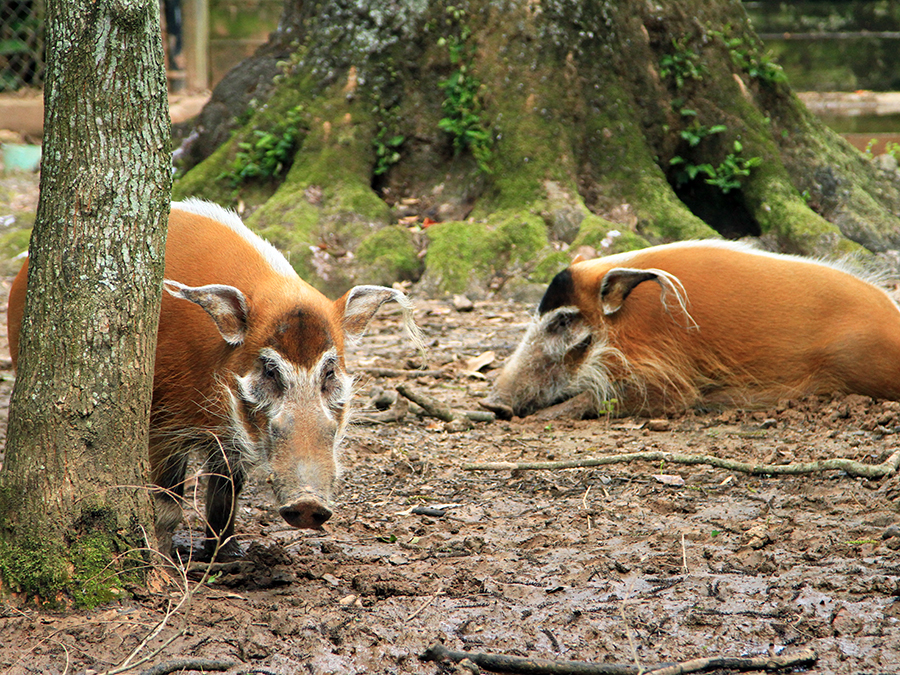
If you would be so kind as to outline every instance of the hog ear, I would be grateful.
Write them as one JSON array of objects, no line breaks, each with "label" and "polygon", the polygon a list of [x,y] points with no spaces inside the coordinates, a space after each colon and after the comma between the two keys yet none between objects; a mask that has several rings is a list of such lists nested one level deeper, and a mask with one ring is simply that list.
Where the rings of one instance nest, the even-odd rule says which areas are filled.
[{"label": "hog ear", "polygon": [[215,284],[198,287],[190,287],[175,281],[166,279],[163,283],[165,290],[175,297],[187,300],[198,305],[206,311],[215,323],[224,340],[230,345],[235,346],[242,344],[246,336],[248,319],[248,307],[245,297],[241,291],[232,286]]},{"label": "hog ear", "polygon": [[623,268],[613,268],[606,273],[601,284],[600,293],[601,306],[605,315],[611,315],[619,310],[632,290],[641,283],[648,280],[658,280],[659,277],[655,270]]},{"label": "hog ear", "polygon": [[651,280],[655,281],[662,289],[660,300],[667,313],[672,314],[670,299],[674,298],[674,302],[683,318],[678,322],[688,329],[697,329],[698,325],[688,311],[688,298],[684,287],[679,279],[670,273],[660,269],[652,269],[613,268],[607,272],[601,284],[600,297],[602,308],[605,315],[612,315],[621,308],[628,296],[635,287],[644,281]]},{"label": "hog ear", "polygon": [[352,340],[357,339],[362,336],[368,324],[380,306],[384,303],[391,300],[395,301],[400,305],[406,330],[417,349],[424,352],[424,343],[421,332],[414,322],[412,315],[412,305],[408,297],[398,290],[381,286],[365,285],[354,287],[334,303],[340,317],[345,335]]}]

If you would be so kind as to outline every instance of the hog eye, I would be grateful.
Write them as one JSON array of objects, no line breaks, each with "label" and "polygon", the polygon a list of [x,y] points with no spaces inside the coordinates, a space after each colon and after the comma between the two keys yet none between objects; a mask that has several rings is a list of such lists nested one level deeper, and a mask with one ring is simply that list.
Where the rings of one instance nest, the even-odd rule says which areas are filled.
[{"label": "hog eye", "polygon": [[285,387],[281,371],[278,363],[271,359],[263,357],[260,360],[260,372],[262,381],[268,386],[273,386],[279,390],[283,390]]},{"label": "hog eye", "polygon": [[560,309],[548,321],[546,325],[546,330],[549,334],[556,335],[561,334],[569,330],[580,318],[580,311],[571,309]]},{"label": "hog eye", "polygon": [[334,363],[328,363],[325,367],[322,377],[322,393],[329,396],[333,391],[336,385],[337,378]]}]

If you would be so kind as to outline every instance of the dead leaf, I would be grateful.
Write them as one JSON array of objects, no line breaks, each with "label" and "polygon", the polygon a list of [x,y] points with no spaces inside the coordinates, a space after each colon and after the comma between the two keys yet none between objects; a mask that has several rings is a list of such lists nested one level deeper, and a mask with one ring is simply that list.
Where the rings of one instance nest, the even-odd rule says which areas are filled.
[{"label": "dead leaf", "polygon": [[478,372],[495,361],[496,357],[495,352],[491,351],[487,351],[466,361],[466,370],[472,372]]}]

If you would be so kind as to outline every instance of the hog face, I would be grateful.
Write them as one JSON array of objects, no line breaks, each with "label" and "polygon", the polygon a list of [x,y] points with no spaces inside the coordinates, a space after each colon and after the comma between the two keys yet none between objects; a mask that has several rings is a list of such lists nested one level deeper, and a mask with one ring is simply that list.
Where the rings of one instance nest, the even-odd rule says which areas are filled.
[{"label": "hog face", "polygon": [[566,399],[586,390],[595,392],[598,404],[609,397],[613,385],[608,364],[622,361],[620,352],[609,344],[606,335],[592,329],[581,312],[574,306],[563,306],[535,316],[529,325],[523,338],[503,368],[490,395],[482,404],[502,418],[509,419],[514,415],[522,417]]},{"label": "hog face", "polygon": [[481,404],[501,417],[523,416],[588,391],[598,409],[606,402],[642,394],[640,381],[631,377],[632,366],[627,349],[617,336],[622,322],[628,321],[621,311],[634,288],[645,281],[654,280],[662,289],[658,301],[667,313],[673,310],[688,328],[695,325],[687,310],[686,294],[679,280],[663,270],[613,267],[596,276],[589,285],[569,268],[559,273],[550,284],[524,337],[502,370],[489,397]]},{"label": "hog face", "polygon": [[317,361],[306,367],[292,362],[277,350],[268,347],[261,349],[252,370],[244,376],[235,376],[233,387],[226,387],[235,447],[245,469],[264,475],[274,490],[278,512],[294,528],[319,529],[331,516],[330,500],[339,470],[338,451],[347,421],[353,380],[343,371],[337,351],[333,348],[326,350]]},{"label": "hog face", "polygon": [[[210,482],[207,498],[208,550],[233,534],[236,499],[246,474],[263,475],[275,492],[275,507],[287,523],[296,528],[319,529],[332,515],[330,502],[339,472],[338,450],[350,415],[352,379],[344,370],[343,341],[360,337],[380,304],[393,299],[402,306],[407,329],[417,346],[422,347],[420,334],[412,321],[409,300],[397,290],[375,286],[357,286],[333,304],[318,293],[271,317],[260,307],[251,313],[247,297],[236,287],[221,285],[191,287],[166,279],[165,288],[171,295],[200,305],[214,322],[223,340],[233,348],[227,363],[217,375],[218,395],[226,411],[222,428],[208,430],[218,439],[210,458]],[[168,541],[172,524],[178,520],[171,513],[157,530],[160,541]]]}]

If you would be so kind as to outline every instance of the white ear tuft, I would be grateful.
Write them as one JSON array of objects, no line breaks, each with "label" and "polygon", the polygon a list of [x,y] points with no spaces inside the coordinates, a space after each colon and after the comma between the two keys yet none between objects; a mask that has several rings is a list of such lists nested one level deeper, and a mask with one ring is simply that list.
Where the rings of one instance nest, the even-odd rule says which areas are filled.
[{"label": "white ear tuft", "polygon": [[342,302],[344,306],[342,325],[346,336],[352,340],[357,339],[362,336],[368,324],[380,306],[391,299],[400,305],[403,316],[404,326],[412,342],[419,351],[424,353],[424,341],[422,333],[414,321],[412,315],[412,304],[407,296],[398,290],[381,286],[367,285],[354,287],[335,303],[339,306]]},{"label": "white ear tuft", "polygon": [[198,287],[190,287],[167,278],[163,283],[165,290],[175,297],[195,303],[206,311],[213,320],[223,338],[229,345],[236,346],[242,344],[246,336],[249,311],[245,297],[241,291],[232,286],[215,284]]}]

